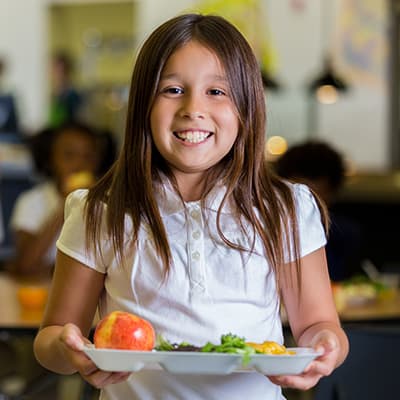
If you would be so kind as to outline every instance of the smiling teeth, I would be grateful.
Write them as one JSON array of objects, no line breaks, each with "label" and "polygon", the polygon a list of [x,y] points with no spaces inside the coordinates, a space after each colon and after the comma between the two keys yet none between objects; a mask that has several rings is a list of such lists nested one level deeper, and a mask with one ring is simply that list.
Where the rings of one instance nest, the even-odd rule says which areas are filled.
[{"label": "smiling teeth", "polygon": [[176,135],[182,140],[192,143],[199,143],[203,141],[208,137],[210,133],[209,132],[199,131],[187,131],[185,132],[177,132]]}]

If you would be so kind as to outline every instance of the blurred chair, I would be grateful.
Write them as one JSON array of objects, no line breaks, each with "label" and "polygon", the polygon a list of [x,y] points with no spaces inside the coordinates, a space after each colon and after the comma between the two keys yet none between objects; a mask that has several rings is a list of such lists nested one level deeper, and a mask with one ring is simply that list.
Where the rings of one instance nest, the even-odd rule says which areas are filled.
[{"label": "blurred chair", "polygon": [[[12,375],[16,373],[16,367],[15,362],[11,362],[12,360],[16,360],[16,353],[14,347],[10,343],[10,335],[5,332],[0,332],[0,354],[2,361],[0,364],[0,386],[1,388],[1,381]],[[2,394],[1,391],[0,387],[0,394]]]},{"label": "blurred chair", "polygon": [[34,400],[56,400],[57,388],[59,380],[59,375],[53,373],[40,366],[33,357],[33,349],[32,332],[28,329],[20,332],[14,331],[0,330],[0,400],[23,400],[27,399]]},{"label": "blurred chair", "polygon": [[345,328],[350,342],[350,351],[348,357],[344,363],[328,377],[322,379],[316,387],[314,400],[365,400],[400,399],[400,391],[398,365],[400,358],[400,326],[386,325],[377,325],[373,326],[354,326]]}]

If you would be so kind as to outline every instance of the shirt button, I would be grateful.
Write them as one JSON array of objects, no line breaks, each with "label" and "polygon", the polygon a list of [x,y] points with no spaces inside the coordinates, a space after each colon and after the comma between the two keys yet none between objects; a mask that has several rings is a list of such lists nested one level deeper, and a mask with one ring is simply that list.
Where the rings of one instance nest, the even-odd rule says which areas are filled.
[{"label": "shirt button", "polygon": [[190,213],[191,217],[195,219],[198,219],[200,214],[199,211],[195,210],[192,210]]},{"label": "shirt button", "polygon": [[201,235],[199,231],[194,231],[192,235],[193,239],[197,240],[199,239]]},{"label": "shirt button", "polygon": [[200,258],[200,253],[196,251],[197,252],[192,253],[192,258],[195,260],[199,260]]}]

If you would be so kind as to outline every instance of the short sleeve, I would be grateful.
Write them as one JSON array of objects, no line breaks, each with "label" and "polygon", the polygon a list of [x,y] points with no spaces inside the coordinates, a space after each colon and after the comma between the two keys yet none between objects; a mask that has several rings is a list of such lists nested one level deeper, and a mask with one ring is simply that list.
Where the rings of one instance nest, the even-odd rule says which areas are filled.
[{"label": "short sleeve", "polygon": [[302,257],[326,245],[327,240],[326,237],[325,230],[322,224],[320,211],[313,195],[307,186],[302,184],[294,184],[293,187],[296,207],[299,232],[299,244],[300,256]]},{"label": "short sleeve", "polygon": [[[12,214],[10,221],[10,226],[14,231],[21,230],[34,233],[38,231],[43,223],[46,215],[45,211],[46,209],[40,203],[40,198],[34,191],[30,190],[21,194],[18,198],[13,209]],[[33,211],[34,213],[34,218],[33,215]]]},{"label": "short sleeve", "polygon": [[111,254],[111,247],[109,241],[106,240],[103,234],[100,236],[101,243],[100,247],[102,251],[101,257],[92,250],[93,246],[87,249],[86,242],[86,228],[85,207],[88,190],[76,190],[67,197],[65,205],[65,215],[63,227],[59,238],[56,244],[58,249],[64,253],[89,267],[105,274]]}]

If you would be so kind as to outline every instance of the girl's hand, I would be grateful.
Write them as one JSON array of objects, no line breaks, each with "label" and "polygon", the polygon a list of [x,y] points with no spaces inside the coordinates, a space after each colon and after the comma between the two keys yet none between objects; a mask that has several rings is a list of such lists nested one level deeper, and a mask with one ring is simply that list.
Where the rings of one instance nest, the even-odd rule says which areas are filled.
[{"label": "girl's hand", "polygon": [[130,372],[113,372],[103,371],[97,368],[95,364],[87,357],[83,351],[84,345],[91,342],[83,336],[79,328],[73,324],[66,324],[62,330],[59,339],[62,352],[67,360],[75,367],[84,380],[99,389],[111,384],[119,383],[127,380],[130,375]]},{"label": "girl's hand", "polygon": [[339,358],[340,351],[338,338],[331,330],[322,330],[316,334],[308,344],[302,343],[300,345],[311,347],[322,354],[309,364],[303,373],[298,375],[289,375],[269,376],[268,378],[274,383],[283,387],[287,387],[302,390],[307,390],[315,386],[322,377],[330,375],[336,366]]}]

